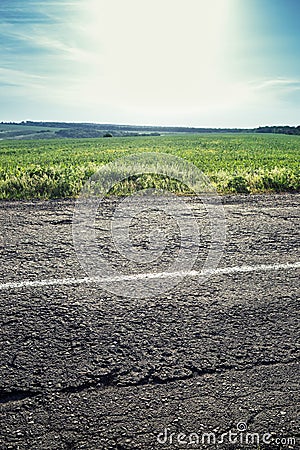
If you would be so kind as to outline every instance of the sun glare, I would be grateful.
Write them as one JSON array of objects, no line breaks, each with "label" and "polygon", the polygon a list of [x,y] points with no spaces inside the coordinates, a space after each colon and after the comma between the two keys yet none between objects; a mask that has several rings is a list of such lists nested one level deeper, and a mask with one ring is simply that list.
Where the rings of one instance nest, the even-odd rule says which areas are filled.
[{"label": "sun glare", "polygon": [[110,103],[113,99],[120,104],[128,104],[132,107],[157,107],[169,109],[175,107],[188,107],[207,104],[215,98],[220,103],[224,94],[223,85],[226,75],[223,70],[224,52],[224,44],[228,14],[228,2],[220,0],[201,1],[197,0],[189,0],[185,2],[163,1],[142,2],[138,0],[121,1],[115,0],[108,2],[92,0],[83,1],[84,8],[79,19],[79,29],[87,42],[89,53],[93,55],[91,62],[91,83],[85,87],[86,95],[95,100],[104,100],[109,96]]}]

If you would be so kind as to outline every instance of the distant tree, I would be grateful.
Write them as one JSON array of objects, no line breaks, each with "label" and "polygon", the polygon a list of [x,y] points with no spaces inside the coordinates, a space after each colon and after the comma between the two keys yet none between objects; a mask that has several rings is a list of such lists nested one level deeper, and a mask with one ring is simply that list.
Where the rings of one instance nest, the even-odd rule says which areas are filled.
[{"label": "distant tree", "polygon": [[104,139],[105,138],[110,138],[114,136],[110,133],[108,132],[107,132],[103,134]]},{"label": "distant tree", "polygon": [[254,130],[255,132],[260,133],[267,133],[282,134],[295,135],[299,135],[300,133],[300,126],[294,127],[286,125],[282,126],[268,126],[260,127]]}]

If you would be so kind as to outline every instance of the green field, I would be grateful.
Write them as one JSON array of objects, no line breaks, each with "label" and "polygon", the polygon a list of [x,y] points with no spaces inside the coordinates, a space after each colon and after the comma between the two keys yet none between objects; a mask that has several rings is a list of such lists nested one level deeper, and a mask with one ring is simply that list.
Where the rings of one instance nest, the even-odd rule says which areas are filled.
[{"label": "green field", "polygon": [[[76,196],[79,192],[84,182],[102,165],[115,159],[132,153],[147,152],[159,152],[170,153],[186,159],[194,164],[206,174],[221,194],[232,193],[246,193],[299,191],[300,183],[299,156],[300,158],[300,136],[260,134],[186,134],[171,136],[97,139],[25,140],[0,140],[0,199],[58,198]],[[143,179],[139,177],[121,187],[116,187],[113,193],[126,194],[135,187],[168,187],[166,181],[157,176],[152,178],[148,176]],[[181,193],[185,192],[184,187],[172,183],[172,190]]]}]

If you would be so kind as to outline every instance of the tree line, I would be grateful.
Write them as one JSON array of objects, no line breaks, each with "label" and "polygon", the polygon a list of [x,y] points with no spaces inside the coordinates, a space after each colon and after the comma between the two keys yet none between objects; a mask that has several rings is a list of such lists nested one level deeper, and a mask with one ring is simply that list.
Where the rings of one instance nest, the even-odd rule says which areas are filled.
[{"label": "tree line", "polygon": [[87,123],[64,122],[21,121],[23,122],[0,122],[4,125],[19,125],[26,126],[30,129],[31,126],[53,128],[57,128],[60,130],[53,130],[56,137],[103,137],[106,132],[113,136],[144,135],[158,135],[162,133],[268,133],[277,134],[300,135],[300,125],[296,126],[283,125],[269,126],[261,126],[257,128],[212,128],[175,126],[152,126],[130,125],[107,124]]}]

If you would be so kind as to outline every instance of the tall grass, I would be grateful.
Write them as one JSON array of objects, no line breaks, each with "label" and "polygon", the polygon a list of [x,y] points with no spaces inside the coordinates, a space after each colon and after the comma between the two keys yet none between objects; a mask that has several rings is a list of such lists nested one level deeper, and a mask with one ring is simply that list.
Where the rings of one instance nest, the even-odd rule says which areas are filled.
[{"label": "tall grass", "polygon": [[[146,152],[157,152],[170,153],[188,160],[194,164],[207,175],[220,193],[249,193],[299,191],[300,185],[300,136],[246,134],[242,135],[226,134],[208,134],[206,135],[191,135],[102,139],[15,141],[0,141],[0,199],[18,199],[71,197],[78,195],[85,181],[101,166],[120,157],[133,153]],[[144,175],[132,178],[115,187],[112,193],[119,194],[126,194],[138,188],[154,187],[168,189],[181,193],[187,193],[186,187],[173,180],[164,179],[164,177]]]}]

